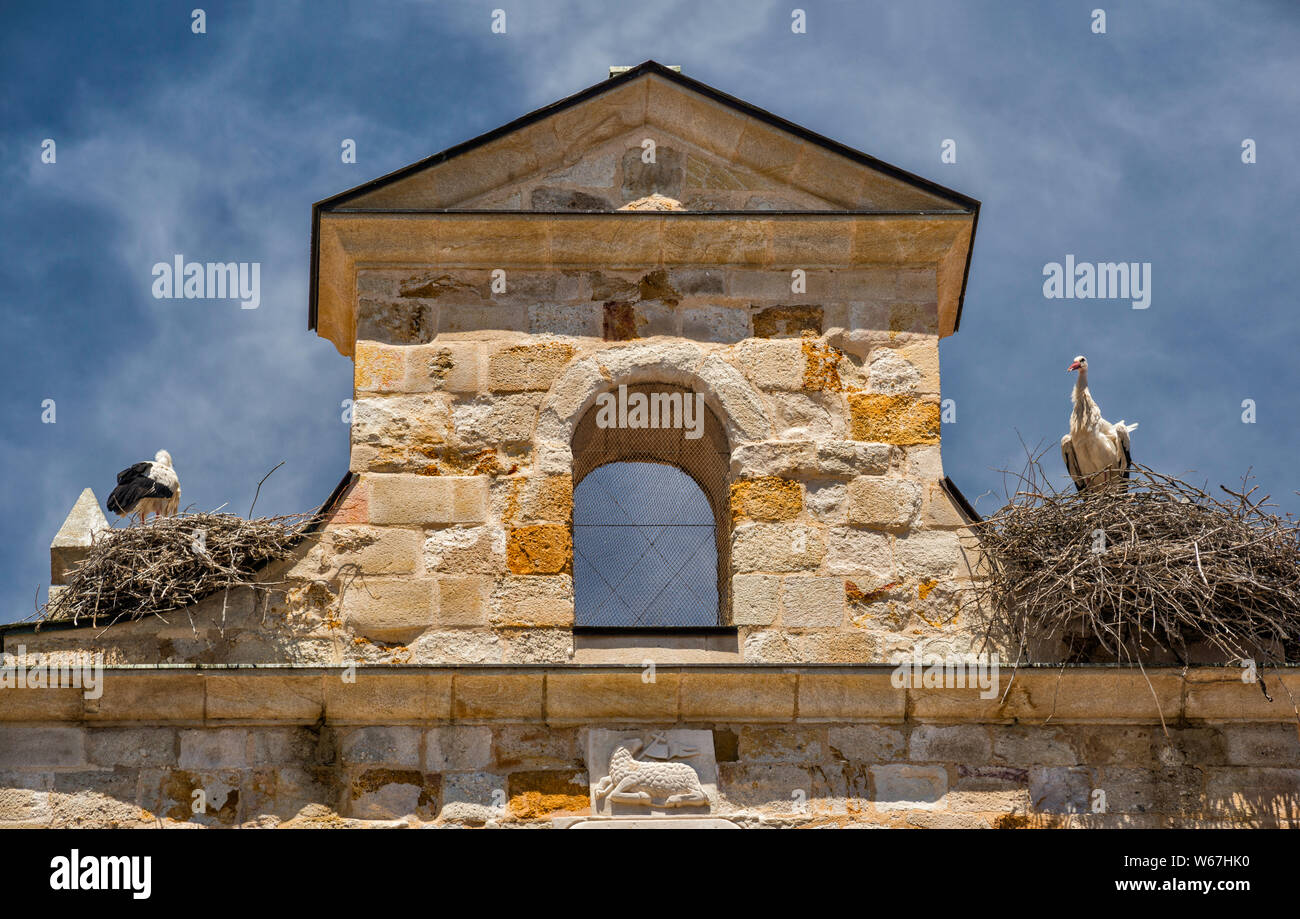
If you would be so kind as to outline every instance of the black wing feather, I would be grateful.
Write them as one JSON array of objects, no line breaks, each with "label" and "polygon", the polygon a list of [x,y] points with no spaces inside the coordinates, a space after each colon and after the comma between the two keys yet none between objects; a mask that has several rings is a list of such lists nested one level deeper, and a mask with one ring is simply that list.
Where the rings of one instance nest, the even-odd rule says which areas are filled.
[{"label": "black wing feather", "polygon": [[152,467],[152,462],[145,461],[136,464],[118,473],[116,482],[120,485],[130,479],[141,477],[147,477]]},{"label": "black wing feather", "polygon": [[140,501],[147,498],[170,498],[173,493],[170,488],[149,477],[148,473],[152,468],[152,462],[141,462],[118,474],[118,484],[109,495],[106,505],[109,511],[121,515],[130,514]]}]

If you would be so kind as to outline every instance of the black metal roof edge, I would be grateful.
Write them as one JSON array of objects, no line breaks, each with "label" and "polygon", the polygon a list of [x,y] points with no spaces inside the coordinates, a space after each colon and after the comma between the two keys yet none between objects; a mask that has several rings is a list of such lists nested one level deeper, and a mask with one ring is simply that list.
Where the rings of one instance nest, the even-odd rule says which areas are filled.
[{"label": "black metal roof edge", "polygon": [[317,509],[311,522],[304,530],[304,535],[309,535],[316,532],[333,512],[354,483],[359,479],[359,475],[349,469],[344,475],[324,503]]},{"label": "black metal roof edge", "polygon": [[[310,251],[311,261],[309,283],[309,330],[316,330],[318,303],[318,269],[320,216],[323,211],[433,165],[449,160],[463,153],[648,74],[653,74],[676,83],[779,129],[958,205],[978,215],[979,201],[819,134],[673,70],[653,60],[648,60],[623,73],[592,85],[574,94],[524,115],[502,126],[313,204]],[[958,310],[958,323],[965,291],[965,276]],[[972,227],[971,248],[975,240]]]},{"label": "black metal roof edge", "polygon": [[980,523],[983,519],[956,485],[949,476],[944,476],[940,483],[945,492],[957,505],[969,523]]},{"label": "black metal roof edge", "polygon": [[953,334],[959,331],[970,272],[973,259],[973,253],[980,210],[980,203],[976,202],[975,204],[969,240],[967,247],[967,252],[953,329]]}]

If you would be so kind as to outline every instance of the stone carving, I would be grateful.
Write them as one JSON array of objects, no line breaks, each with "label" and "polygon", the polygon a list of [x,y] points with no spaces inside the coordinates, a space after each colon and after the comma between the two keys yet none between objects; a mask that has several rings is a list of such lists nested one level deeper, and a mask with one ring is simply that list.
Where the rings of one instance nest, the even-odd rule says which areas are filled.
[{"label": "stone carving", "polygon": [[[590,738],[588,762],[594,783],[591,790],[593,812],[597,814],[632,813],[653,813],[684,808],[707,813],[716,794],[716,763],[713,756],[712,735],[710,731],[660,730],[642,734],[631,734],[624,732],[593,731]],[[598,779],[600,766],[608,764],[607,773]]]}]

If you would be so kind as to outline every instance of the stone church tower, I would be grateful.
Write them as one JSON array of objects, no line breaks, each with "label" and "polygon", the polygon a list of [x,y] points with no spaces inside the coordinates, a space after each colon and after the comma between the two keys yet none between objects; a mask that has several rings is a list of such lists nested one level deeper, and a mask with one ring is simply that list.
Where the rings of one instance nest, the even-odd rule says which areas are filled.
[{"label": "stone church tower", "polygon": [[[1086,819],[1112,826],[1213,819],[1242,782],[1259,786],[1247,806],[1266,816],[1289,778],[1254,769],[1291,715],[1228,673],[1088,669],[991,673],[995,684],[936,685],[901,679],[895,664],[923,651],[953,660],[980,649],[984,632],[967,607],[973,512],[942,472],[938,340],[958,330],[979,202],[835,143],[650,61],[503,127],[314,206],[309,326],[354,360],[350,470],[324,507],[324,523],[292,559],[264,572],[262,583],[172,615],[102,628],[9,626],[3,648],[63,661],[101,652],[108,667],[97,699],[73,689],[0,693],[0,825],[340,824],[486,824],[680,820],[723,826],[821,823],[896,826],[1016,826]],[[56,586],[102,520],[84,494],[52,554]],[[1209,742],[1207,731],[1226,752],[1207,769],[1192,764]]]}]

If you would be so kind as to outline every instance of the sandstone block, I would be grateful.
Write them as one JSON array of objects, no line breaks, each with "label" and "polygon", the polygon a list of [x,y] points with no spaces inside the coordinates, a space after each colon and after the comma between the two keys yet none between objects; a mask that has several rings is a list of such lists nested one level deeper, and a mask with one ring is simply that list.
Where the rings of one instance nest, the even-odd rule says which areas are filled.
[{"label": "sandstone block", "polygon": [[798,482],[773,476],[765,476],[733,482],[730,488],[730,500],[733,519],[747,517],[756,520],[771,521],[788,520],[797,517],[803,509],[802,488]]},{"label": "sandstone block", "polygon": [[788,628],[828,627],[841,625],[844,617],[844,587],[842,577],[785,577],[783,581],[781,624]]},{"label": "sandstone block", "polygon": [[816,445],[816,458],[818,471],[829,476],[881,475],[888,471],[890,460],[893,450],[892,445],[881,443],[860,443],[852,441],[827,441]]},{"label": "sandstone block", "polygon": [[396,392],[404,389],[405,375],[405,348],[360,339],[356,343],[354,355],[354,384],[357,392]]},{"label": "sandstone block", "polygon": [[483,389],[482,374],[482,344],[473,341],[461,342],[453,341],[408,348],[405,366],[404,389],[409,392],[421,392],[444,391],[456,393],[474,393]]},{"label": "sandstone block", "polygon": [[438,582],[432,579],[368,578],[355,580],[344,593],[342,601],[343,619],[350,627],[368,637],[390,640],[410,639],[434,623],[438,604]]},{"label": "sandstone block", "polygon": [[780,577],[773,575],[751,574],[737,574],[732,579],[732,622],[736,625],[770,625],[775,621],[779,611]]},{"label": "sandstone block", "polygon": [[512,528],[507,536],[507,558],[510,571],[515,574],[556,574],[569,572],[572,559],[572,543],[568,526],[556,524],[539,524]]},{"label": "sandstone block", "polygon": [[817,468],[817,446],[810,442],[788,441],[761,441],[736,445],[731,453],[731,472],[738,477],[756,478],[767,476],[792,476],[796,474],[814,472]]},{"label": "sandstone block", "polygon": [[486,602],[489,586],[488,578],[480,575],[459,576],[443,576],[438,578],[439,603],[435,619],[437,625],[445,627],[461,627],[487,625],[488,615]]},{"label": "sandstone block", "polygon": [[736,572],[785,572],[815,569],[826,555],[826,549],[821,531],[817,528],[796,523],[757,523],[735,527],[732,534],[732,563]]},{"label": "sandstone block", "polygon": [[488,491],[486,477],[470,477],[395,475],[377,474],[369,477],[371,488],[369,507],[371,521],[376,524],[405,525],[482,523],[486,520]]},{"label": "sandstone block", "polygon": [[890,395],[875,393],[855,393],[849,395],[850,427],[852,439],[901,445],[920,444],[938,444],[940,440],[940,406],[938,400],[909,394]]},{"label": "sandstone block", "polygon": [[910,526],[921,508],[921,489],[916,483],[907,480],[874,476],[862,476],[851,480],[848,489],[848,521],[856,526],[880,529],[904,529]]},{"label": "sandstone block", "polygon": [[874,788],[874,800],[877,808],[882,811],[903,810],[933,810],[939,808],[948,788],[947,770],[940,766],[922,766],[906,764],[871,765],[870,769]]},{"label": "sandstone block", "polygon": [[556,376],[562,372],[574,353],[572,345],[556,342],[541,342],[533,344],[510,346],[499,349],[491,355],[488,365],[488,385],[493,392],[516,392],[548,389]]}]

